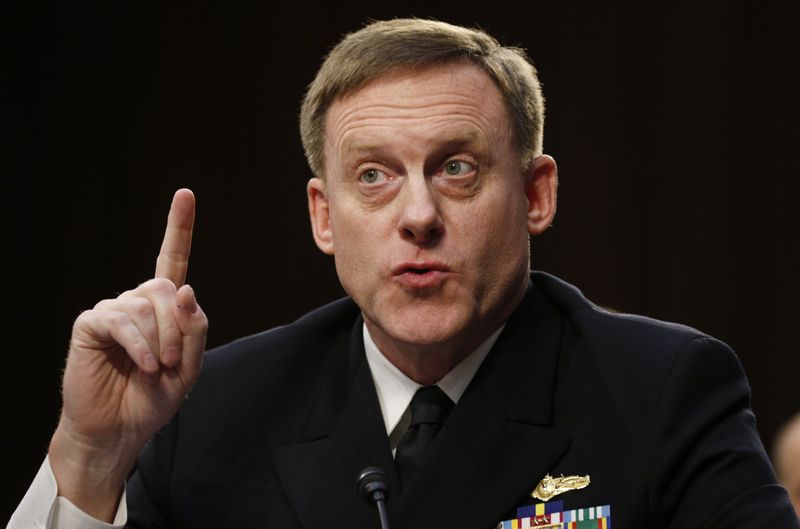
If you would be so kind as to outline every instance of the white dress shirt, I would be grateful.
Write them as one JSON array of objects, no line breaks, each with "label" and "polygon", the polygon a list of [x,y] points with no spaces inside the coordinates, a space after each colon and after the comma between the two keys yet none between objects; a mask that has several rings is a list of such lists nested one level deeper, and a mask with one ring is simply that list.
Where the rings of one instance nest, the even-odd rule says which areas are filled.
[{"label": "white dress shirt", "polygon": [[[365,324],[363,328],[364,345],[367,359],[373,378],[393,456],[400,439],[408,428],[411,420],[409,405],[416,391],[422,386],[405,375],[381,353],[372,338]],[[472,379],[504,328],[504,324],[435,384],[456,404],[457,404]]]},{"label": "white dress shirt", "polygon": [[57,484],[49,462],[50,458],[46,457],[26,494],[9,521],[6,529],[98,529],[123,528],[127,520],[127,508],[124,491],[112,525],[95,519],[82,511],[66,498],[57,495]]},{"label": "white dress shirt", "polygon": [[[109,524],[98,520],[86,514],[68,500],[57,495],[57,484],[47,456],[26,494],[9,521],[6,529],[104,529],[123,528],[127,520],[126,495],[124,491],[113,523]],[[381,353],[364,324],[363,335],[366,356],[372,375],[391,448],[394,455],[398,442],[410,424],[410,402],[420,385],[405,375]],[[454,403],[458,402],[480,366],[503,330],[504,324],[441,379],[436,383]]]}]

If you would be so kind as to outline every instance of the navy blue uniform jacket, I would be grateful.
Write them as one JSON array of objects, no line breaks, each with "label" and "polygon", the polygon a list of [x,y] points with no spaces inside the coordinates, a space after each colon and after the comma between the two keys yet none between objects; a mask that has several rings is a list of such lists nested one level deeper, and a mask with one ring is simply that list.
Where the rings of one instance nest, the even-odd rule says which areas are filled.
[{"label": "navy blue uniform jacket", "polygon": [[360,311],[349,298],[329,304],[286,326],[243,339],[207,353],[201,377],[175,419],[148,444],[128,485],[129,527],[330,529],[378,527],[377,512],[356,493],[356,476],[366,465],[385,468],[392,482],[389,513],[392,529],[489,529],[513,515],[517,506],[533,502],[528,495],[546,474],[591,475],[589,487],[559,495],[566,509],[611,504],[613,528],[800,528],[783,489],[779,487],[755,429],[748,384],[739,361],[726,345],[693,329],[634,316],[608,313],[587,301],[576,288],[544,273],[534,273],[528,292],[447,421],[413,480],[402,490],[397,478],[376,393],[364,352]]}]

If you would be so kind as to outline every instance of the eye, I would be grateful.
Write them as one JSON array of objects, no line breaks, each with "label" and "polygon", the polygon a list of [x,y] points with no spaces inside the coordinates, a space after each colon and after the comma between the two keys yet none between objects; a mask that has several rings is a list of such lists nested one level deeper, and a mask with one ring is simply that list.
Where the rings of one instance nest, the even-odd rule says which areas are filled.
[{"label": "eye", "polygon": [[378,183],[386,179],[386,174],[382,171],[372,168],[374,169],[367,169],[361,173],[360,180],[367,184],[373,184]]},{"label": "eye", "polygon": [[444,167],[444,171],[447,175],[454,176],[460,176],[470,172],[474,170],[474,166],[467,162],[460,160],[453,160],[446,163]]}]

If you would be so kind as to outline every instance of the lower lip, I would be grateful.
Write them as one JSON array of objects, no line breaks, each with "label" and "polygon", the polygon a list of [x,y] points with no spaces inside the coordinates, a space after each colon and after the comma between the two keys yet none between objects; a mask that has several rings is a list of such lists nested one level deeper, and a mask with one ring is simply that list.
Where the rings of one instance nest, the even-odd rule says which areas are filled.
[{"label": "lower lip", "polygon": [[424,273],[404,272],[393,277],[404,286],[415,288],[428,288],[437,286],[443,283],[447,274],[440,270],[431,270]]}]

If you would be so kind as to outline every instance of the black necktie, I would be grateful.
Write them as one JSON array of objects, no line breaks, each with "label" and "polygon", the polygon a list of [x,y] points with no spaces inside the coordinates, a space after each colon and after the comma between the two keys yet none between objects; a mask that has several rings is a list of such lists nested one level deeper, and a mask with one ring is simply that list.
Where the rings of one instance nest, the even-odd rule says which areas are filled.
[{"label": "black necktie", "polygon": [[436,385],[422,387],[417,390],[410,404],[411,414],[411,423],[408,429],[401,439],[397,447],[395,455],[395,461],[401,481],[404,485],[408,483],[416,470],[420,461],[438,433],[454,405],[447,395]]}]

